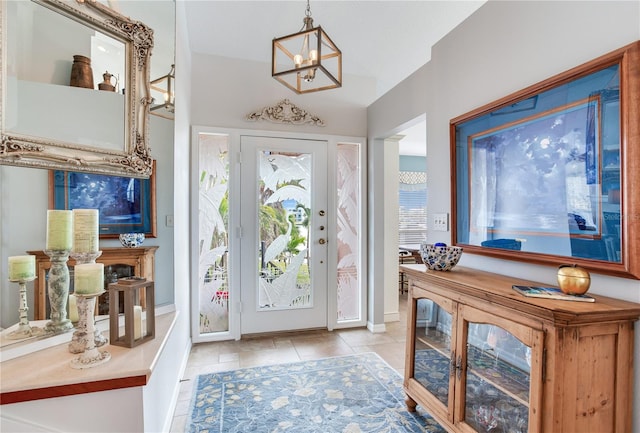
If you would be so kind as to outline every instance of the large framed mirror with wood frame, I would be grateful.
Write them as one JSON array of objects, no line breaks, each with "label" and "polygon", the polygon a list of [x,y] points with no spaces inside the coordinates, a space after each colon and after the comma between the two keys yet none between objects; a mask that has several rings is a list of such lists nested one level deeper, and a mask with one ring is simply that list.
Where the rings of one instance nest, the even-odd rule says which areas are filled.
[{"label": "large framed mirror with wood frame", "polygon": [[640,40],[451,120],[452,224],[452,241],[467,252],[505,259],[552,265],[578,264],[596,273],[640,279],[640,118]]},{"label": "large framed mirror with wood frame", "polygon": [[0,84],[1,101],[0,120],[1,129],[0,164],[59,170],[77,171],[147,178],[152,174],[153,161],[148,143],[149,107],[151,103],[149,77],[150,57],[153,46],[153,30],[141,22],[132,20],[94,0],[6,0],[0,6],[1,22],[0,33],[2,45]]}]

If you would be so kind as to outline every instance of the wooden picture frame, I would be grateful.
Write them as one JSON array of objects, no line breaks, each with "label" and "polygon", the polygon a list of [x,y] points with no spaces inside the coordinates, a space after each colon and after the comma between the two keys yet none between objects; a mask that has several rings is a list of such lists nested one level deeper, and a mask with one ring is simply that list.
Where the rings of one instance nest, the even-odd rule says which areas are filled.
[{"label": "wooden picture frame", "polygon": [[155,174],[155,163],[154,159],[152,174],[148,179],[79,172],[56,170],[49,170],[49,208],[68,210],[76,208],[90,208],[99,210],[99,238],[118,238],[119,234],[135,232],[144,233],[146,237],[157,237],[156,219]]},{"label": "wooden picture frame", "polygon": [[465,252],[505,259],[552,265],[576,263],[598,273],[640,279],[640,196],[635,192],[640,186],[640,40],[624,47],[451,120],[450,125],[452,189],[452,243],[464,247]]}]

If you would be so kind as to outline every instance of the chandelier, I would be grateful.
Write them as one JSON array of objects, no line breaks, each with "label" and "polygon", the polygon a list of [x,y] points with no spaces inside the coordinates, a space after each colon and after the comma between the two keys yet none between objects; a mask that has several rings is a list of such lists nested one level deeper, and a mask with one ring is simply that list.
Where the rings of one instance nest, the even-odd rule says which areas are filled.
[{"label": "chandelier", "polygon": [[168,74],[165,75],[150,82],[150,87],[154,103],[156,99],[155,95],[161,94],[160,96],[162,103],[152,105],[150,109],[150,114],[154,114],[165,118],[172,119],[174,118],[175,104],[174,84],[175,78],[175,65],[171,65],[171,69]]},{"label": "chandelier", "polygon": [[342,53],[320,26],[314,27],[308,0],[303,22],[303,26],[299,32],[278,38],[274,38],[272,44],[272,76],[277,80],[298,94],[301,94],[342,87]]}]

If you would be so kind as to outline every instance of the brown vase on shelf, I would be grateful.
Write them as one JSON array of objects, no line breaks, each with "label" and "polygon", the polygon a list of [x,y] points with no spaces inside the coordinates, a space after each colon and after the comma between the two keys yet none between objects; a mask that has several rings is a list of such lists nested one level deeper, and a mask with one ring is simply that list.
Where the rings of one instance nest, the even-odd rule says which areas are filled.
[{"label": "brown vase on shelf", "polygon": [[[111,84],[111,78],[114,76],[107,71],[103,74],[103,77],[104,81],[98,84],[98,86],[99,90],[104,91],[108,91],[115,92],[115,85]],[[116,85],[117,83],[117,78],[116,80]]]},{"label": "brown vase on shelf", "polygon": [[94,89],[93,74],[91,67],[91,61],[88,57],[80,55],[73,55],[74,60],[71,71],[70,86],[75,87]]}]

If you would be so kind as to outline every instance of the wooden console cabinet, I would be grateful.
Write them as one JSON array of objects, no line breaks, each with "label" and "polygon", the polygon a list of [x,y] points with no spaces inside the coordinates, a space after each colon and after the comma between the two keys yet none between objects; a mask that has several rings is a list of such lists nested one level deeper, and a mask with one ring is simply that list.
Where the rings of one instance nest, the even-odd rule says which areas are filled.
[{"label": "wooden console cabinet", "polygon": [[419,403],[450,432],[538,432],[625,433],[631,431],[632,422],[634,322],[640,317],[640,304],[594,295],[595,303],[526,298],[513,290],[511,285],[541,285],[533,282],[461,267],[445,272],[428,271],[421,265],[401,265],[409,280],[408,330],[404,386],[409,410],[413,411]]},{"label": "wooden console cabinet", "polygon": [[[102,248],[102,253],[96,262],[105,264],[105,274],[107,266],[112,266],[121,265],[128,268],[130,275],[120,275],[120,277],[125,276],[138,276],[147,278],[147,280],[154,280],[155,270],[155,252],[159,246],[146,246],[148,247],[125,248]],[[37,276],[34,287],[34,320],[47,320],[47,274],[51,266],[49,257],[42,251],[27,251],[27,253],[36,256],[36,268]],[[70,268],[75,266],[75,262],[71,257],[67,263]],[[104,285],[108,284],[107,278]]]}]

